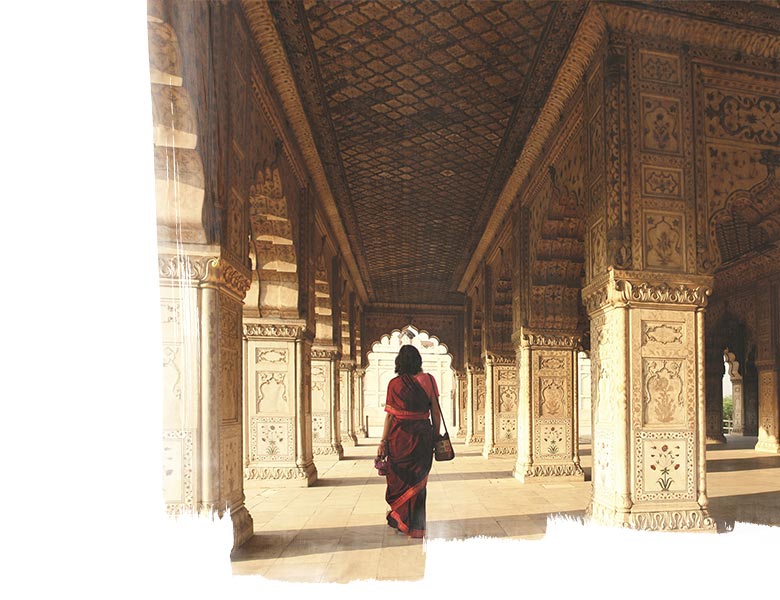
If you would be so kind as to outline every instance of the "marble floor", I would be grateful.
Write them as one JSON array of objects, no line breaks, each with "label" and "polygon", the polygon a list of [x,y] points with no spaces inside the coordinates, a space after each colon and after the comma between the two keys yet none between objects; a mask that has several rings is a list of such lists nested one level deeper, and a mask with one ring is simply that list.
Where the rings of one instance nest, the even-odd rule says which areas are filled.
[{"label": "marble floor", "polygon": [[[254,520],[254,537],[231,555],[233,575],[259,575],[267,579],[288,582],[347,582],[366,579],[412,581],[421,580],[425,573],[425,542],[397,535],[385,524],[384,478],[377,475],[372,465],[377,439],[360,439],[358,447],[346,447],[343,461],[317,460],[319,480],[310,488],[247,488],[246,505]],[[581,520],[590,497],[590,445],[581,444],[581,459],[586,481],[523,485],[511,476],[514,458],[482,458],[480,449],[455,440],[456,459],[451,462],[435,462],[429,479],[427,507],[428,539],[461,540],[480,537],[533,540],[544,538],[550,515],[562,515]],[[736,521],[780,526],[780,456],[754,452],[755,438],[730,437],[726,445],[708,445],[707,458],[710,512],[725,536]]]}]

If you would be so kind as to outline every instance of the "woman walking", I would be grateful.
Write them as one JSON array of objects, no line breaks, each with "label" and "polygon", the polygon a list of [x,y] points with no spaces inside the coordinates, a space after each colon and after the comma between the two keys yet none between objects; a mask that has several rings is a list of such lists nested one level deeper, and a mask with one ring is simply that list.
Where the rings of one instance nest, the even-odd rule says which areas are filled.
[{"label": "woman walking", "polygon": [[403,345],[395,360],[395,371],[398,375],[389,382],[385,409],[386,413],[382,439],[377,450],[377,456],[388,460],[386,500],[390,508],[387,518],[388,525],[399,532],[414,538],[424,537],[426,522],[426,485],[433,458],[434,433],[439,431],[441,416],[436,382],[432,376],[422,372],[422,359],[417,349],[410,345]]}]

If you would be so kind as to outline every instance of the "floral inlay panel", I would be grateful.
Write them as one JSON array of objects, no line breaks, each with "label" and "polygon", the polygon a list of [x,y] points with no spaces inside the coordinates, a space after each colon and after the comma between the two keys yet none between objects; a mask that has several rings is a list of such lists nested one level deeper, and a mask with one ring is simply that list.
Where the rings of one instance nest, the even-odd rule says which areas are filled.
[{"label": "floral inlay panel", "polygon": [[536,456],[541,460],[552,460],[559,461],[570,459],[572,455],[571,438],[571,425],[567,419],[552,419],[537,423],[535,429],[535,438]]},{"label": "floral inlay panel", "polygon": [[638,499],[642,501],[695,500],[695,479],[694,436],[693,432],[650,432],[644,431],[636,434],[637,461],[636,486]]},{"label": "floral inlay panel", "polygon": [[681,149],[681,124],[680,115],[681,111],[679,99],[643,95],[641,102],[642,147],[644,150],[663,153],[679,154]]},{"label": "floral inlay panel", "polygon": [[257,415],[251,419],[250,430],[250,458],[251,462],[264,461],[294,461],[294,454],[292,446],[293,434],[293,422],[291,417],[269,417]]},{"label": "floral inlay panel", "polygon": [[645,211],[645,254],[647,267],[659,270],[668,270],[677,271],[684,269],[684,215],[665,212],[657,212]]}]

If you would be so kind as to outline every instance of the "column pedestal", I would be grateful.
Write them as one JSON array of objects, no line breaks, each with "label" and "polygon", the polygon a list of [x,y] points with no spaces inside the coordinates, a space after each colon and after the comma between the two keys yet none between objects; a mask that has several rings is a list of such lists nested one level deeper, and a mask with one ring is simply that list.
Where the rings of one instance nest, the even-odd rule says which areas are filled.
[{"label": "column pedestal", "polygon": [[356,416],[357,422],[356,433],[363,438],[368,438],[368,431],[366,427],[364,413],[365,402],[364,397],[364,388],[365,368],[355,366],[353,382],[354,384],[353,401],[356,406]]},{"label": "column pedestal", "polygon": [[466,445],[480,445],[484,444],[485,419],[485,373],[480,367],[467,367],[467,375],[468,395],[467,402],[468,406],[467,429],[466,437],[465,441]]},{"label": "column pedestal", "polygon": [[757,367],[758,373],[759,420],[758,427],[758,440],[755,450],[761,452],[780,453],[780,445],[778,437],[780,429],[780,372],[774,364],[768,365],[758,363]]},{"label": "column pedestal", "polygon": [[723,396],[722,387],[723,371],[722,354],[717,354],[722,360],[712,363],[708,360],[705,378],[706,402],[706,443],[713,444],[726,444],[726,439],[723,433]]},{"label": "column pedestal", "polygon": [[517,371],[514,357],[494,354],[486,354],[485,359],[485,380],[486,384],[485,405],[485,439],[483,450],[483,457],[513,455],[517,453],[517,407],[518,401],[517,378]]},{"label": "column pedestal", "polygon": [[514,477],[524,483],[558,481],[584,481],[584,474],[580,465],[578,450],[577,389],[577,349],[579,342],[578,336],[563,334],[542,334],[523,330],[519,336],[515,336],[515,345],[519,342],[518,371],[519,404],[518,409],[518,457],[513,473]]},{"label": "column pedestal", "polygon": [[339,383],[340,397],[340,421],[341,441],[343,446],[355,447],[357,444],[357,437],[355,431],[355,409],[353,401],[353,384],[354,364],[350,362],[344,362],[342,361],[340,365],[340,379]]},{"label": "column pedestal", "polygon": [[312,443],[314,455],[331,457],[341,460],[344,455],[343,447],[341,443],[339,407],[340,394],[339,389],[339,366],[340,354],[335,347],[320,347],[312,348],[311,357],[312,415]]},{"label": "column pedestal", "polygon": [[711,278],[688,276],[680,282],[668,275],[644,272],[619,272],[610,270],[583,290],[583,297],[591,319],[591,355],[594,409],[593,470],[593,494],[587,515],[602,524],[654,530],[688,530],[715,531],[715,525],[707,510],[706,484],[704,310],[711,287]]},{"label": "column pedestal", "polygon": [[178,246],[170,248],[160,247],[159,256],[160,291],[163,350],[163,450],[164,472],[163,489],[167,512],[172,515],[192,513],[216,513],[220,516],[230,510],[236,548],[253,535],[252,520],[244,505],[243,477],[241,471],[242,420],[241,397],[241,319],[243,298],[249,286],[249,273],[219,256],[220,248],[215,246],[201,246],[184,249]]},{"label": "column pedestal", "polygon": [[467,402],[468,393],[467,376],[463,373],[457,373],[458,407],[458,426],[456,436],[465,439],[468,419]]},{"label": "column pedestal", "polygon": [[311,392],[309,378],[311,369],[310,352],[313,334],[303,320],[288,320],[284,323],[268,319],[244,317],[246,390],[245,462],[244,473],[248,487],[287,486],[311,486],[317,479],[317,470],[313,461],[311,433],[312,429]]}]

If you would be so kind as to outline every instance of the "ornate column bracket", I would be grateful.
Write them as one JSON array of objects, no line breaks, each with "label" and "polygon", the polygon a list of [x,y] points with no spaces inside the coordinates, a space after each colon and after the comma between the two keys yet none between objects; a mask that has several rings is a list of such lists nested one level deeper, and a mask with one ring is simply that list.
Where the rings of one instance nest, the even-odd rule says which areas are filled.
[{"label": "ornate column bracket", "polygon": [[195,287],[217,287],[231,294],[242,301],[251,284],[250,274],[247,268],[240,268],[223,258],[216,256],[201,256],[185,254],[174,254],[160,253],[158,257],[159,276],[162,285],[185,285]]},{"label": "ornate column bracket", "polygon": [[705,308],[712,292],[713,276],[703,276],[685,275],[683,281],[675,281],[675,275],[634,271],[618,271],[611,268],[605,274],[593,280],[582,292],[583,301],[589,315],[609,307],[628,307],[639,304],[661,304]]},{"label": "ornate column bracket", "polygon": [[277,322],[245,322],[243,325],[244,336],[248,339],[259,338],[274,338],[290,340],[304,340],[312,342],[314,338],[314,333],[302,320],[301,324],[280,324]]}]

